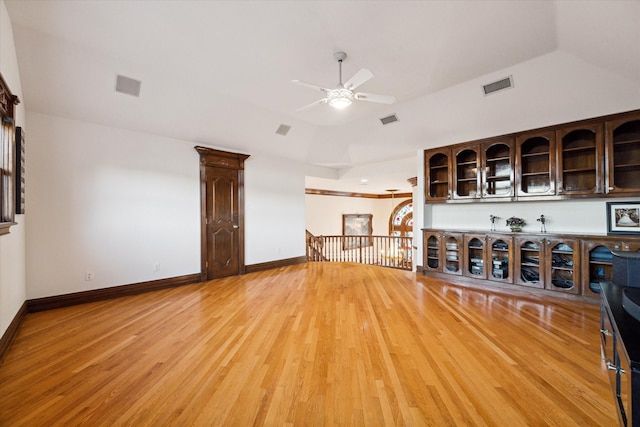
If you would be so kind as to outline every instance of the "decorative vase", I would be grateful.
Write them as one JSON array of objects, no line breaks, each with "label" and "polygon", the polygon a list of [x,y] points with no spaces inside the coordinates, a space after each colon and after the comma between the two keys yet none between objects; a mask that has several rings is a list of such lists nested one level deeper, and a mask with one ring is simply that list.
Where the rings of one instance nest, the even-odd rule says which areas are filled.
[{"label": "decorative vase", "polygon": [[522,230],[522,226],[520,225],[514,224],[509,226],[512,232],[521,232]]}]

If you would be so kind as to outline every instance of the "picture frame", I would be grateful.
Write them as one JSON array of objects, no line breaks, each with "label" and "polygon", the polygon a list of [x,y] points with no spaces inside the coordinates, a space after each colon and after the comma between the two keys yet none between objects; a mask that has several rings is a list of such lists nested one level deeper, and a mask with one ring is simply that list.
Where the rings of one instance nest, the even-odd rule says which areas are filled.
[{"label": "picture frame", "polygon": [[15,132],[15,212],[17,214],[25,214],[25,133],[23,127],[16,127]]},{"label": "picture frame", "polygon": [[631,235],[640,235],[640,202],[607,202],[606,205],[607,229],[607,234],[610,235],[622,234]]},{"label": "picture frame", "polygon": [[[372,214],[343,214],[343,223],[342,232],[344,239],[343,250],[353,249],[365,246],[372,246]],[[349,236],[355,236],[350,238]]]}]

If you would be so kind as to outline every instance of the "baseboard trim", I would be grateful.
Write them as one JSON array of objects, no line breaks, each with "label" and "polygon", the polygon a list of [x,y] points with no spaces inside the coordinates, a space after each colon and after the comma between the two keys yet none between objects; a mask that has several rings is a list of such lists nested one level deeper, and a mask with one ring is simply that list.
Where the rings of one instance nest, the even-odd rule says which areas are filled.
[{"label": "baseboard trim", "polygon": [[22,305],[9,325],[9,326],[0,339],[0,364],[1,364],[12,343],[13,342],[24,319],[28,312],[28,306],[25,300]]},{"label": "baseboard trim", "polygon": [[297,257],[267,262],[249,265],[245,265],[245,273],[251,273],[294,265],[306,263],[308,258],[305,256],[300,256],[302,257]]},{"label": "baseboard trim", "polygon": [[26,300],[27,312],[31,313],[98,301],[163,289],[191,284],[200,282],[200,273],[192,274],[150,281],[112,287],[41,298]]}]

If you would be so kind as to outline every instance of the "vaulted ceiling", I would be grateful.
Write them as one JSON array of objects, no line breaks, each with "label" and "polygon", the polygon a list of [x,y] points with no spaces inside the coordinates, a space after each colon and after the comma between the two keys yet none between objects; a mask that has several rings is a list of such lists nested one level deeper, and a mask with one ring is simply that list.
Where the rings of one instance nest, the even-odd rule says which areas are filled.
[{"label": "vaulted ceiling", "polygon": [[[27,110],[176,138],[251,154],[264,153],[324,167],[315,169],[319,175],[343,179],[332,189],[378,193],[381,188],[410,188],[404,179],[415,175],[416,153],[420,149],[516,129],[511,127],[546,125],[545,120],[580,119],[572,115],[613,113],[606,108],[640,107],[640,1],[631,1],[107,1],[52,1],[5,0],[12,22]],[[376,75],[357,89],[366,92],[393,95],[398,100],[392,105],[358,102],[341,112],[323,104],[300,112],[296,109],[323,97],[321,93],[290,83],[294,78],[331,88],[337,84],[338,69],[332,53],[343,50],[349,55],[342,66],[345,79],[364,67]],[[503,95],[482,96],[481,85],[513,74],[515,86]],[[117,73],[142,81],[139,98],[114,91]],[[379,119],[395,112],[400,121],[383,127]],[[368,189],[354,186],[367,172],[371,178]],[[281,123],[292,127],[286,137],[275,133]],[[319,180],[310,185],[329,187],[333,184]],[[387,175],[378,181],[374,176],[379,171]]]}]

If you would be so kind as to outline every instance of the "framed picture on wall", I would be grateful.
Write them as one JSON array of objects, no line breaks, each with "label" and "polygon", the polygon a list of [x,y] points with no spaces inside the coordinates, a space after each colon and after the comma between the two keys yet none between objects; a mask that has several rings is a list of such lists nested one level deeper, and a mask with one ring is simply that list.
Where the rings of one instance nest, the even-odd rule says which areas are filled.
[{"label": "framed picture on wall", "polygon": [[24,129],[21,127],[16,127],[15,136],[16,146],[15,159],[16,163],[15,168],[15,214],[25,214],[25,140]]},{"label": "framed picture on wall", "polygon": [[[343,248],[344,250],[357,248],[372,245],[372,214],[343,214],[343,224],[342,233],[344,237],[344,243]],[[351,236],[359,236],[357,237],[349,237]]]},{"label": "framed picture on wall", "polygon": [[623,234],[640,235],[640,202],[609,202],[606,204],[607,214],[607,230],[608,234]]}]

